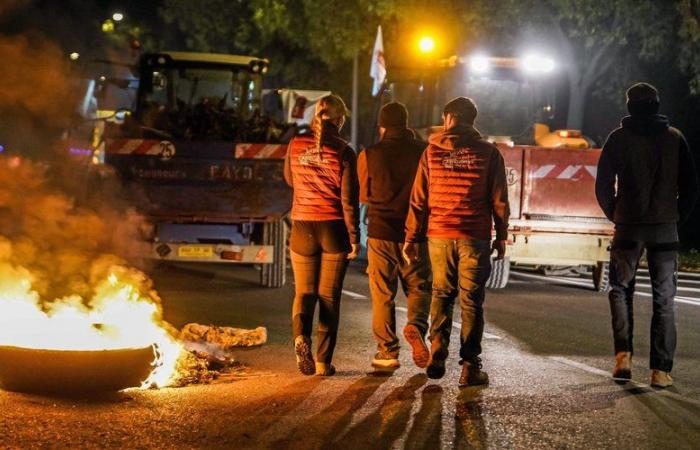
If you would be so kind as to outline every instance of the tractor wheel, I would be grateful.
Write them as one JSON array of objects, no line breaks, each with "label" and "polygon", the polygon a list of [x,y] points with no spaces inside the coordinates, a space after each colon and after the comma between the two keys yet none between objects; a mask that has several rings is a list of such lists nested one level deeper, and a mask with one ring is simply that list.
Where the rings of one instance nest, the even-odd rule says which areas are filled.
[{"label": "tractor wheel", "polygon": [[261,285],[265,287],[274,288],[278,288],[284,286],[286,281],[287,245],[286,225],[284,219],[274,222],[265,223],[263,231],[263,245],[273,245],[273,262],[269,264],[263,264],[261,272]]},{"label": "tractor wheel", "polygon": [[502,289],[506,287],[509,281],[510,267],[510,261],[508,257],[506,257],[502,260],[492,259],[492,267],[491,274],[485,286],[490,289]]},{"label": "tractor wheel", "polygon": [[593,268],[592,275],[594,287],[597,292],[606,293],[609,289],[609,263],[598,261]]}]

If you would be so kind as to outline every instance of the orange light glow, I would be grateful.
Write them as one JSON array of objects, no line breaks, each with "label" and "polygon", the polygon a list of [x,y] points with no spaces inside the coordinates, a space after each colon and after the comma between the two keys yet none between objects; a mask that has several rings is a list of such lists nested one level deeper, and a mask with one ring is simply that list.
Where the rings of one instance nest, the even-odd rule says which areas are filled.
[{"label": "orange light glow", "polygon": [[436,44],[435,40],[430,36],[423,36],[419,41],[418,46],[420,51],[426,54],[431,53],[435,50]]}]

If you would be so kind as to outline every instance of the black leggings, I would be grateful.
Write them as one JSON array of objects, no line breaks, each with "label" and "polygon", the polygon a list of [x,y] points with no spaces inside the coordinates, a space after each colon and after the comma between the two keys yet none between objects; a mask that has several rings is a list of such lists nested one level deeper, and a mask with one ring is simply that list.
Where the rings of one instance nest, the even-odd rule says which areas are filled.
[{"label": "black leggings", "polygon": [[331,221],[293,221],[290,239],[290,250],[298,255],[307,256],[319,255],[323,253],[335,254],[351,252],[351,248],[349,236],[344,220],[333,220]]},{"label": "black leggings", "polygon": [[337,339],[341,291],[348,263],[347,255],[350,250],[349,236],[343,221],[302,222],[294,221],[290,241],[292,267],[295,280],[295,295],[292,312],[292,323],[294,337],[302,335],[310,338],[317,303],[319,304],[318,337],[316,362],[331,363]]}]

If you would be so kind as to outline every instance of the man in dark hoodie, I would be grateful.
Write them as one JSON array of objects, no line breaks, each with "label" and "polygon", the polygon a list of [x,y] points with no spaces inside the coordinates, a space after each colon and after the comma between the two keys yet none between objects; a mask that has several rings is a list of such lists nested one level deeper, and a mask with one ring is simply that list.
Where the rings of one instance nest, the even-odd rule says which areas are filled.
[{"label": "man in dark hoodie", "polygon": [[613,377],[624,380],[631,379],[631,366],[633,327],[633,301],[636,273],[642,253],[646,249],[653,294],[653,310],[650,353],[651,385],[662,388],[672,385],[671,373],[676,343],[676,332],[674,312],[674,298],[676,291],[677,254],[679,246],[677,226],[690,215],[698,196],[698,183],[692,156],[684,137],[680,131],[670,126],[666,117],[658,114],[659,100],[657,89],[646,83],[636,83],[627,92],[627,104],[630,115],[622,120],[622,126],[611,133],[604,146],[598,166],[596,194],[600,207],[608,218],[615,223],[615,233],[611,250],[610,277],[611,290],[609,294],[616,359]]},{"label": "man in dark hoodie", "polygon": [[[452,323],[452,315],[455,299],[459,296],[461,310],[460,361],[462,368],[459,385],[466,386],[488,384],[488,376],[481,368],[481,342],[484,328],[483,305],[486,284],[491,270],[490,254],[496,250],[498,259],[504,257],[508,230],[509,208],[504,160],[497,148],[483,139],[473,125],[477,114],[476,105],[469,99],[460,97],[448,102],[443,111],[444,130],[430,136],[429,145],[421,159],[414,183],[406,229],[405,259],[414,260],[420,257],[415,245],[427,235],[430,259],[433,272],[433,286],[430,335],[431,357],[427,372],[428,377],[436,379],[444,376]],[[497,236],[490,246],[493,225]]]},{"label": "man in dark hoodie", "polygon": [[358,158],[358,173],[360,184],[360,201],[368,205],[368,269],[372,306],[372,327],[377,346],[377,352],[372,361],[373,366],[381,368],[398,368],[399,340],[396,334],[395,305],[394,299],[397,292],[399,279],[407,298],[407,324],[404,330],[404,336],[412,348],[414,361],[418,367],[425,368],[430,357],[424,339],[428,326],[428,314],[431,296],[430,267],[427,259],[427,246],[424,241],[420,246],[420,252],[426,256],[422,261],[406,262],[402,256],[402,249],[405,238],[404,228],[412,186],[420,159],[427,144],[415,138],[414,134],[408,127],[408,112],[402,103],[389,103],[380,110],[379,121],[381,140],[361,153]]}]

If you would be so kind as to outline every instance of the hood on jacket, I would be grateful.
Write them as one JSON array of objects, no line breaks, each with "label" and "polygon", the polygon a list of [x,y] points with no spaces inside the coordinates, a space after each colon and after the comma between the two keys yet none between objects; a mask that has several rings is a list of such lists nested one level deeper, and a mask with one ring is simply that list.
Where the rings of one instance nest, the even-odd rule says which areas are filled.
[{"label": "hood on jacket", "polygon": [[406,139],[411,138],[415,138],[415,133],[411,129],[404,127],[387,127],[381,140]]},{"label": "hood on jacket", "polygon": [[482,138],[481,134],[473,126],[467,125],[459,125],[446,130],[440,131],[431,135],[429,138],[429,143],[441,148],[450,150],[467,146],[481,140]]},{"label": "hood on jacket", "polygon": [[628,129],[636,134],[644,136],[651,136],[660,134],[666,131],[669,127],[669,121],[666,116],[657,114],[651,115],[637,115],[624,117],[621,124],[623,128]]}]

